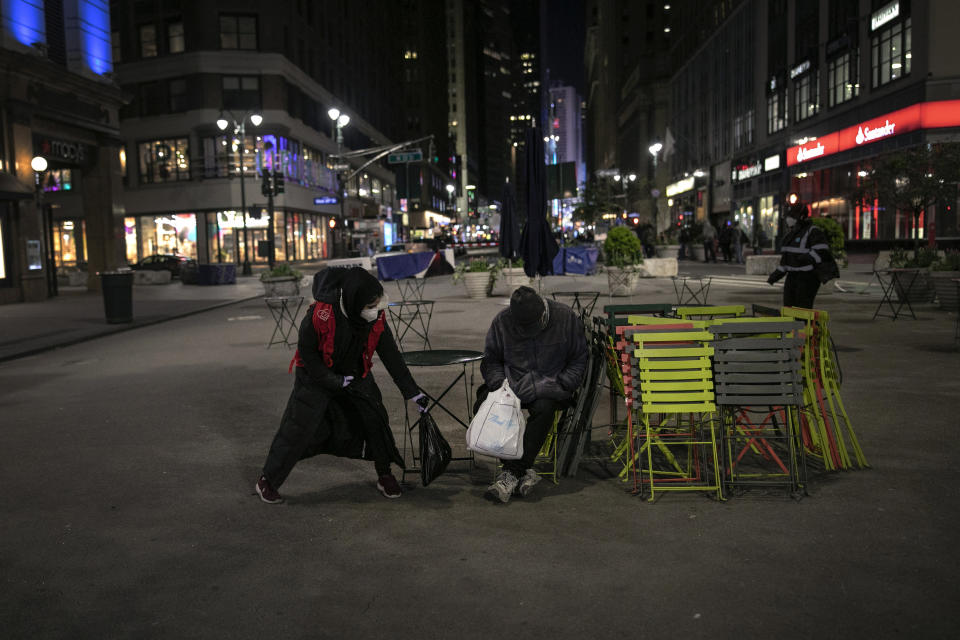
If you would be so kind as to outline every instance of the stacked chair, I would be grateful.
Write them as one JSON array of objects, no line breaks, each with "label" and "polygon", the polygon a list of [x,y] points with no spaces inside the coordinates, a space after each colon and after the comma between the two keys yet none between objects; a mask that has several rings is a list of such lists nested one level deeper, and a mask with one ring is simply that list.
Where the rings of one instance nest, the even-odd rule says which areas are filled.
[{"label": "stacked chair", "polygon": [[708,328],[713,335],[715,392],[721,420],[724,455],[724,484],[728,495],[735,495],[747,489],[762,487],[782,488],[791,496],[800,497],[806,486],[806,469],[803,446],[798,443],[799,419],[803,398],[800,358],[802,339],[800,333],[804,325],[789,318],[738,318],[714,323]]},{"label": "stacked chair", "polygon": [[713,354],[712,334],[700,327],[674,321],[674,324],[655,323],[624,332],[637,345],[629,360],[632,404],[636,414],[636,428],[633,420],[634,410],[628,413],[628,439],[631,449],[629,462],[633,472],[635,492],[655,501],[658,492],[677,491],[704,491],[722,501],[721,466],[716,430],[713,378],[710,359]]}]

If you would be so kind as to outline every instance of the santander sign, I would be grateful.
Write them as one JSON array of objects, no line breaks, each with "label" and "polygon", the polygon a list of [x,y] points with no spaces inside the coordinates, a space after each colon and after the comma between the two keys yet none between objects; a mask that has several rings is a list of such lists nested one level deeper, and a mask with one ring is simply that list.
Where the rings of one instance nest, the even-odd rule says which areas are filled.
[{"label": "santander sign", "polygon": [[960,126],[960,100],[948,100],[919,103],[817,138],[804,144],[788,148],[786,156],[788,166],[799,164],[806,161],[851,149],[883,139],[917,130]]}]

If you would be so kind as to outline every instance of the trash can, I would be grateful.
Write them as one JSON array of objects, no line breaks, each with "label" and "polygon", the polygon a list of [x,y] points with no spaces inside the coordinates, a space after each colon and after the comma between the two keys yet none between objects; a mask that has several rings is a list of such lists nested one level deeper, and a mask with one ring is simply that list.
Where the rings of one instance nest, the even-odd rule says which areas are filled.
[{"label": "trash can", "polygon": [[106,320],[110,324],[132,322],[132,288],[134,276],[132,271],[113,271],[99,273],[103,297]]}]

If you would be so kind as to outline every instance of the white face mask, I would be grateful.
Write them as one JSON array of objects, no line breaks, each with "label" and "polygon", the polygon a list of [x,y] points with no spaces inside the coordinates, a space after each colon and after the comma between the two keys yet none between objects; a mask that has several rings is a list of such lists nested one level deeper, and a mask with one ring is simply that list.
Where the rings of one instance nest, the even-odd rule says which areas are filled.
[{"label": "white face mask", "polygon": [[793,217],[789,216],[788,216],[784,218],[785,225],[789,228],[793,228],[797,223],[797,219]]},{"label": "white face mask", "polygon": [[360,312],[360,316],[367,322],[373,322],[376,320],[379,313],[379,309],[374,308],[372,309],[364,309]]}]

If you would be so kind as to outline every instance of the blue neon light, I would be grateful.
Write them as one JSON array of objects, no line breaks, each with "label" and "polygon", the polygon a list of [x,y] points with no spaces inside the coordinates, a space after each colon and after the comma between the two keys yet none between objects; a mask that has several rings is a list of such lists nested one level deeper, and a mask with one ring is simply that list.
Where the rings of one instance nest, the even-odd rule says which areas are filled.
[{"label": "blue neon light", "polygon": [[43,0],[3,0],[2,8],[3,22],[4,29],[14,37],[17,41],[26,46],[46,42],[45,23]]},{"label": "blue neon light", "polygon": [[108,0],[77,0],[77,22],[82,50],[81,54],[85,65],[95,74],[101,75],[112,71],[112,53],[110,27],[109,9]]}]

